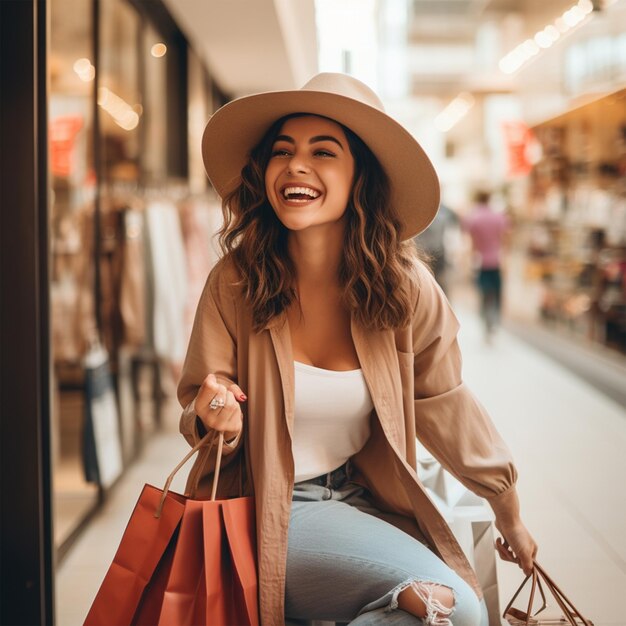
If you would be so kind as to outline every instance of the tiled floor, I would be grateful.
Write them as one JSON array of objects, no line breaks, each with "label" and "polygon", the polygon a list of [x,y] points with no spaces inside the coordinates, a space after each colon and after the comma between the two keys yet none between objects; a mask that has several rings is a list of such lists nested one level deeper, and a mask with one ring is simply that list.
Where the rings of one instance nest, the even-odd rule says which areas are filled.
[{"label": "tiled floor", "polygon": [[[519,488],[525,522],[540,545],[539,560],[582,611],[598,626],[626,626],[626,615],[622,605],[626,582],[626,411],[536,351],[502,331],[491,346],[485,346],[477,318],[461,310],[461,343],[464,351],[465,379],[488,409],[514,454],[520,471]],[[58,625],[69,626],[81,624],[114,553],[130,513],[144,481],[159,485],[188,448],[176,431],[176,409],[172,406],[165,431],[155,437],[147,447],[141,460],[130,469],[100,513],[77,543],[57,573],[56,582]],[[501,602],[507,600],[522,579],[521,572],[511,565],[499,562],[498,571]],[[180,490],[185,476],[176,478],[174,488]]]}]

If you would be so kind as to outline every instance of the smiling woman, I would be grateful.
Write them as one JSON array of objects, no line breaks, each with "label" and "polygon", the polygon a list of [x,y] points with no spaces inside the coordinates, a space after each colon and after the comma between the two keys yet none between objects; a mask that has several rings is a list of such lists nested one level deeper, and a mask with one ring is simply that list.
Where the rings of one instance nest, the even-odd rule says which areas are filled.
[{"label": "smiling woman", "polygon": [[340,222],[346,210],[354,174],[354,159],[349,149],[346,136],[340,125],[330,120],[316,116],[289,117],[283,124],[273,144],[270,159],[265,170],[265,183],[268,199],[282,224],[292,232],[317,227],[320,234],[334,228],[343,228]]},{"label": "smiling woman", "polygon": [[[405,274],[415,261],[416,251],[410,242],[402,242],[397,234],[402,224],[392,203],[389,181],[379,162],[365,143],[347,127],[324,116],[295,113],[283,117],[274,122],[251,152],[249,161],[240,172],[244,185],[224,196],[225,223],[221,240],[226,257],[232,255],[248,291],[255,327],[259,329],[294,302],[301,304],[303,294],[296,295],[296,268],[292,262],[296,247],[315,241],[341,282],[337,288],[353,310],[357,320],[366,327],[384,329],[408,323],[410,312]],[[320,194],[315,200],[286,198],[283,190],[295,184],[315,189]],[[335,285],[335,276],[323,283]],[[301,271],[299,281],[310,273]]]},{"label": "smiling woman", "polygon": [[[489,499],[504,539],[499,554],[529,570],[537,547],[521,521],[515,487],[516,471],[507,449],[484,410],[462,383],[456,332],[459,327],[447,301],[410,241],[429,224],[438,209],[439,185],[431,163],[413,137],[386,114],[376,95],[358,80],[339,74],[320,74],[299,91],[256,94],[227,104],[210,119],[203,138],[203,159],[211,181],[222,196],[225,224],[220,237],[225,256],[209,276],[198,309],[178,395],[184,409],[180,429],[192,446],[211,430],[226,433],[228,462],[221,469],[227,495],[255,494],[261,622],[270,625],[293,619],[333,620],[358,625],[485,626],[486,613],[477,579],[448,527],[416,476],[416,435],[470,490]],[[211,479],[212,465],[202,463],[192,473],[206,489]]]}]

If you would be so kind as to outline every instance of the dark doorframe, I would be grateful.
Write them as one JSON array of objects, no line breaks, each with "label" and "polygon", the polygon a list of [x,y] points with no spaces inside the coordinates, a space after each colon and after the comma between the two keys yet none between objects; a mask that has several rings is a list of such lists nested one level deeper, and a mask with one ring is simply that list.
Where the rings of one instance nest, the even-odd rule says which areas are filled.
[{"label": "dark doorframe", "polygon": [[0,0],[0,538],[0,623],[17,625],[54,623],[50,450],[49,313],[47,175],[47,85],[46,80],[47,0]]}]

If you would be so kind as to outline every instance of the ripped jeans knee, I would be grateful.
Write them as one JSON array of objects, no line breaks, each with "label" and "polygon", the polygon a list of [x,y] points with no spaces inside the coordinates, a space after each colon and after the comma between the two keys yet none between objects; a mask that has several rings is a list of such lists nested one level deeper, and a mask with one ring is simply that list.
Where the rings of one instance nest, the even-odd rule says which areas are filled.
[{"label": "ripped jeans knee", "polygon": [[[405,590],[410,589],[419,599],[424,604],[425,610],[425,614],[422,618],[424,626],[453,626],[450,617],[454,610],[455,606],[455,600],[453,591],[448,587],[435,583],[426,583],[419,581],[413,581]],[[452,598],[451,607],[444,604],[440,598],[436,597],[437,590],[443,588],[447,589],[451,592]]]},{"label": "ripped jeans knee", "polygon": [[[384,597],[385,606],[381,606],[381,600],[364,608],[358,618],[349,624],[356,626],[392,625],[396,626],[483,626],[486,622],[486,612],[475,594],[468,585],[458,588],[437,582],[410,578],[398,585]],[[424,608],[416,613],[409,612],[410,599],[400,600],[400,594],[409,590],[422,602]],[[441,588],[449,590],[452,597],[449,602],[445,600],[445,594],[440,593]]]}]

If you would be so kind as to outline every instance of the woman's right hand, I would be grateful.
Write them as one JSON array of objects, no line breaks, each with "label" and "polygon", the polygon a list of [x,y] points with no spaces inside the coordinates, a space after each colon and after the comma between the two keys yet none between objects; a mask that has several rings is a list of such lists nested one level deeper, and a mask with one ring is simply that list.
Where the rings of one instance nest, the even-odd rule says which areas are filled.
[{"label": "woman's right hand", "polygon": [[[214,374],[209,374],[202,383],[195,400],[195,411],[207,429],[213,429],[219,432],[223,432],[226,440],[232,439],[238,435],[242,427],[242,413],[239,403],[245,401],[247,397],[238,385],[232,384],[227,388],[218,382]],[[215,408],[211,408],[212,401]]]}]

